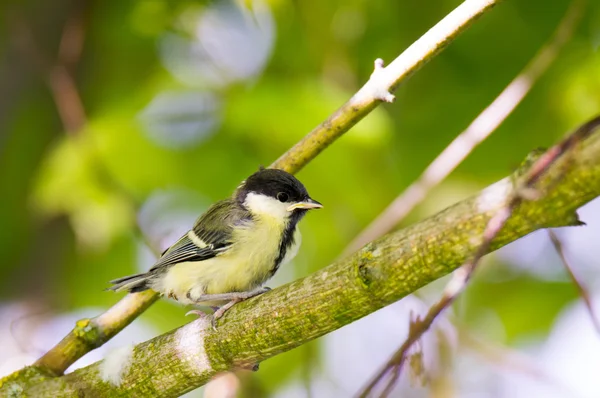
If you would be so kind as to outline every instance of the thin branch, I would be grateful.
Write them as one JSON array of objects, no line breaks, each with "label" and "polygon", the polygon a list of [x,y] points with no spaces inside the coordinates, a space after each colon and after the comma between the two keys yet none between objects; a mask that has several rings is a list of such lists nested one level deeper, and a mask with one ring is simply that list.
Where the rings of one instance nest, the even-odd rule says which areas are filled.
[{"label": "thin branch", "polygon": [[557,252],[571,280],[576,287],[579,293],[582,298],[590,316],[592,322],[599,335],[600,333],[600,322],[595,312],[588,292],[583,284],[575,274],[572,267],[567,259],[561,242],[557,235],[550,229],[547,230],[551,241]]},{"label": "thin branch", "polygon": [[59,64],[53,67],[47,77],[47,81],[50,88],[59,113],[66,132],[71,135],[76,135],[81,129],[85,125],[86,117],[82,101],[73,78],[65,66]]},{"label": "thin branch", "polygon": [[515,109],[529,92],[533,86],[555,59],[559,51],[570,39],[581,18],[586,0],[574,0],[556,29],[548,43],[544,45],[525,67],[487,108],[482,111],[464,131],[459,134],[425,170],[416,181],[412,184],[401,194],[349,244],[342,256],[348,255],[368,243],[391,231],[397,225],[420,203],[424,200],[430,191],[440,183],[483,141],[488,138]]},{"label": "thin branch", "polygon": [[[488,222],[482,236],[482,241],[472,257],[465,264],[455,271],[452,278],[445,288],[440,300],[431,307],[423,319],[417,317],[410,322],[408,335],[405,341],[386,364],[363,390],[359,397],[368,397],[376,386],[386,375],[391,374],[382,396],[387,396],[398,379],[410,349],[429,329],[440,314],[451,305],[467,285],[482,257],[489,252],[493,241],[505,226],[515,209],[525,200],[537,200],[541,198],[541,193],[535,185],[546,172],[549,167],[575,148],[577,144],[586,139],[596,128],[600,127],[600,116],[580,127],[561,142],[548,150],[533,162],[522,181],[518,181],[517,185],[505,205],[498,209]],[[556,181],[563,177],[560,173],[555,176]]]},{"label": "thin branch", "polygon": [[[384,68],[380,60],[375,61],[375,69],[370,79],[352,98],[325,121],[317,127],[302,140],[274,162],[270,167],[283,169],[291,173],[297,172],[344,133],[376,107],[380,102],[392,99],[390,92],[427,62],[435,56],[480,16],[502,0],[467,0],[415,42],[388,66]],[[98,347],[115,335],[153,303],[159,297],[155,292],[144,292],[146,293],[127,296],[111,309],[113,322],[107,331],[95,321],[100,317],[79,321],[87,324],[89,332],[82,332],[77,326],[56,346],[34,364],[54,374],[61,374],[73,363],[92,349]],[[71,347],[68,351],[64,352],[64,347]]]},{"label": "thin branch", "polygon": [[55,346],[35,362],[34,366],[56,375],[62,374],[74,362],[90,351],[104,344],[124,328],[156,301],[160,297],[154,292],[150,290],[127,295],[107,311],[96,317],[77,321],[75,328]]},{"label": "thin branch", "polygon": [[75,135],[85,125],[86,116],[83,104],[74,78],[68,68],[73,69],[80,56],[86,31],[83,27],[83,16],[81,6],[79,10],[72,15],[66,23],[62,33],[57,60],[52,62],[37,45],[32,31],[25,21],[17,20],[14,27],[15,31],[15,39],[20,46],[22,51],[26,53],[45,80],[50,90],[63,125],[68,134]]},{"label": "thin branch", "polygon": [[85,1],[75,5],[76,9],[70,16],[65,24],[59,45],[58,56],[58,63],[63,65],[70,70],[74,70],[77,66],[83,52],[86,32],[85,27],[85,10],[86,6]]},{"label": "thin branch", "polygon": [[85,38],[85,32],[82,6],[77,6],[77,10],[68,19],[63,29],[57,59],[54,65],[49,72],[47,79],[48,84],[51,89],[57,108],[65,127],[66,132],[70,134],[76,134],[85,126],[87,118],[82,100],[75,80],[72,74],[81,55]]},{"label": "thin branch", "polygon": [[[483,249],[494,250],[537,229],[578,224],[576,209],[600,195],[600,132],[588,137],[589,131],[583,129],[580,133],[546,152],[530,167],[518,170],[515,174],[487,188],[476,196],[465,200],[425,220],[369,244],[358,252],[306,277],[234,306],[219,323],[217,332],[213,330],[208,320],[201,318],[174,330],[133,347],[115,373],[111,367],[115,360],[109,358],[60,377],[38,376],[33,382],[26,374],[30,367],[8,377],[0,388],[0,393],[20,389],[25,395],[40,397],[87,396],[142,396],[175,397],[200,386],[222,371],[238,368],[248,368],[264,360],[301,345],[363,317],[412,293],[426,284],[451,272],[467,262],[473,264]],[[521,202],[513,210],[507,223],[492,241],[484,245],[472,239],[486,231],[484,239],[489,239],[493,227],[489,220],[499,221],[497,214],[516,200]],[[537,200],[520,200],[524,193],[529,199],[533,193],[526,189],[534,184]],[[586,127],[600,126],[598,118]],[[463,280],[469,276],[462,268]],[[569,148],[569,156],[561,156]],[[454,283],[454,291],[461,287]]]},{"label": "thin branch", "polygon": [[381,59],[375,60],[375,69],[368,82],[347,102],[274,163],[271,167],[280,168],[292,173],[296,173],[323,150],[368,114],[383,101],[391,102],[395,99],[391,93],[403,82],[426,63],[437,55],[452,41],[472,24],[475,20],[502,0],[466,0],[422,36],[385,68]]}]

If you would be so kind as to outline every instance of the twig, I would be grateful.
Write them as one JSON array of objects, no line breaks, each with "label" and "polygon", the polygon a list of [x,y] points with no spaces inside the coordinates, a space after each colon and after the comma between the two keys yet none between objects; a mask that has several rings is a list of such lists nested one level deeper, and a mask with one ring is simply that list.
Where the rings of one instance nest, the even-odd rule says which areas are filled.
[{"label": "twig", "polygon": [[589,293],[583,284],[575,274],[572,267],[567,259],[561,242],[557,235],[550,229],[547,230],[551,241],[555,248],[571,280],[576,287],[585,304],[592,322],[598,334],[600,334],[600,322],[597,317],[592,304]]},{"label": "twig", "polygon": [[[513,176],[506,178],[487,188],[476,196],[462,201],[439,213],[407,228],[389,234],[349,257],[338,261],[306,277],[275,289],[257,298],[242,302],[231,309],[219,324],[216,332],[201,318],[134,347],[118,370],[118,378],[103,379],[103,373],[110,373],[112,360],[101,361],[60,377],[40,376],[40,369],[29,367],[0,380],[0,395],[17,390],[28,396],[57,398],[75,396],[148,396],[175,397],[200,386],[222,371],[238,368],[245,368],[306,343],[363,317],[410,294],[464,264],[481,245],[471,237],[481,235],[489,220],[523,185],[513,183],[514,179],[536,179],[528,175],[524,177],[517,171]],[[515,208],[510,219],[489,247],[493,250],[541,228],[573,225],[577,223],[576,209],[600,195],[600,131],[568,151],[573,156],[561,156],[537,183],[536,190],[546,192],[536,201],[525,200]],[[539,160],[541,165],[553,163],[543,156]],[[540,172],[540,166],[535,165],[529,173]],[[562,152],[560,147],[551,149],[550,153]]]},{"label": "twig", "polygon": [[85,34],[82,21],[82,9],[72,15],[65,25],[61,38],[58,55],[56,61],[50,61],[37,46],[32,31],[24,21],[17,20],[15,27],[16,32],[15,38],[21,46],[23,51],[27,52],[31,60],[45,80],[50,90],[63,125],[68,134],[75,135],[85,125],[86,119],[84,107],[75,81],[68,68],[73,69],[80,56]]},{"label": "twig", "polygon": [[[480,16],[502,0],[466,0],[406,50],[388,66],[384,68],[381,60],[375,61],[375,69],[370,79],[352,98],[325,121],[317,127],[302,140],[274,162],[270,167],[283,169],[291,173],[298,171],[378,105],[382,101],[392,101],[390,92],[436,55]],[[92,326],[93,333],[80,336],[81,332],[77,327],[56,346],[34,364],[56,374],[62,374],[69,366],[86,353],[106,342],[132,321],[159,297],[155,292],[146,292],[143,294],[129,295],[109,311],[113,322],[107,331],[96,325],[95,319],[85,319],[81,321]],[[64,352],[65,346],[73,348]]]},{"label": "twig", "polygon": [[427,195],[430,191],[447,177],[479,144],[490,136],[498,127],[514,110],[528,93],[539,78],[548,68],[555,59],[560,49],[571,37],[581,17],[586,0],[574,0],[556,29],[548,43],[544,45],[525,67],[487,108],[482,111],[464,131],[459,134],[425,170],[416,181],[412,184],[400,195],[348,245],[342,256],[348,255],[366,244],[389,232],[403,220]]},{"label": "twig", "polygon": [[360,393],[360,397],[368,397],[375,387],[387,374],[392,373],[382,396],[385,397],[389,393],[399,377],[409,351],[413,344],[418,341],[426,331],[430,328],[437,317],[452,304],[465,287],[472,276],[481,258],[488,252],[493,241],[500,232],[512,214],[513,210],[525,200],[536,200],[540,198],[540,194],[535,188],[536,183],[549,167],[578,143],[582,141],[597,128],[600,127],[600,116],[583,125],[561,142],[548,150],[537,159],[526,173],[522,181],[518,181],[513,193],[505,205],[499,209],[488,222],[482,236],[482,241],[475,253],[465,264],[455,271],[450,281],[445,288],[440,300],[431,307],[423,319],[417,317],[410,322],[408,335],[405,341],[386,364]]},{"label": "twig", "polygon": [[75,5],[76,9],[67,20],[64,27],[59,46],[58,57],[59,63],[61,64],[71,71],[76,68],[82,55],[85,39],[85,12],[86,2],[84,1]]},{"label": "twig", "polygon": [[79,6],[80,8],[70,16],[65,25],[61,38],[57,60],[55,64],[50,71],[47,78],[48,84],[51,89],[56,105],[64,125],[66,132],[73,135],[78,133],[86,123],[86,115],[81,97],[72,73],[69,69],[73,70],[80,58],[85,37],[85,31],[83,21],[83,9]]}]

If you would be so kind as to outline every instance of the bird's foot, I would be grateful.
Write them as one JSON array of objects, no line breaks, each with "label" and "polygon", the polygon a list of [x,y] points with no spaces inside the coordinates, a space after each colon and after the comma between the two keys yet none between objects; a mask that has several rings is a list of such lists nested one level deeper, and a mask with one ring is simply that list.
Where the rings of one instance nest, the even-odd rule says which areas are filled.
[{"label": "bird's foot", "polygon": [[[210,323],[213,330],[216,330],[216,321],[214,313],[212,314],[208,314],[201,310],[189,310],[185,315],[185,316],[192,315],[196,315],[200,318],[203,319],[210,320]],[[211,307],[215,313],[221,308],[218,307]]]},{"label": "bird's foot", "polygon": [[232,307],[239,302],[243,301],[243,299],[238,298],[234,298],[224,305],[219,308],[213,313],[211,322],[214,329],[216,329],[216,321],[222,317],[225,313],[227,311]]},{"label": "bird's foot", "polygon": [[188,291],[187,298],[191,301],[200,304],[204,302],[224,301],[228,301],[237,300],[242,301],[265,293],[271,289],[267,287],[262,287],[251,291],[239,292],[234,292],[214,294],[205,294],[195,297],[193,297]]},{"label": "bird's foot", "polygon": [[[220,307],[211,307],[214,311],[211,317],[211,324],[214,330],[216,327],[216,321],[222,317],[225,313],[227,311],[236,304],[247,299],[260,295],[267,292],[272,289],[267,287],[263,287],[247,292],[234,292],[218,294],[206,294],[193,299],[197,303],[228,300],[226,304]],[[185,315],[195,314],[201,317],[210,316],[199,310],[191,310]],[[188,293],[188,298],[192,301],[192,296]]]},{"label": "bird's foot", "polygon": [[201,310],[190,310],[184,315],[187,316],[192,315],[196,315],[200,318],[205,318],[210,316],[210,315]]}]

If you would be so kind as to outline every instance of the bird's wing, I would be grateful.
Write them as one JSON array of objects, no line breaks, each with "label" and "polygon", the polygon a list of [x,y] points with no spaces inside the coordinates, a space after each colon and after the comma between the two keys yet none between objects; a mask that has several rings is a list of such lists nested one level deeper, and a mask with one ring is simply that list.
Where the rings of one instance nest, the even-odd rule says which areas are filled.
[{"label": "bird's wing", "polygon": [[214,257],[227,251],[231,245],[231,238],[234,226],[251,221],[250,213],[235,203],[232,198],[213,204],[196,222],[192,230],[187,233],[165,251],[150,271],[154,271],[167,266],[183,262],[196,261],[203,261]]}]

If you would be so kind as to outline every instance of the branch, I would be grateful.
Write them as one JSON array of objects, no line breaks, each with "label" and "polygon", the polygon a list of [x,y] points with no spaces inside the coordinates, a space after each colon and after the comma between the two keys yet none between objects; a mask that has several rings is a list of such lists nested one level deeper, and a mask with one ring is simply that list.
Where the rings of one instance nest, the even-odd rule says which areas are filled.
[{"label": "branch", "polygon": [[86,118],[84,106],[75,80],[70,69],[74,69],[81,55],[85,35],[84,22],[84,5],[75,5],[75,10],[68,19],[63,29],[60,42],[58,54],[55,61],[45,56],[42,49],[38,47],[32,31],[26,22],[18,17],[13,23],[14,39],[43,77],[50,91],[66,133],[74,136],[85,126]]},{"label": "branch", "polygon": [[[384,68],[380,60],[375,62],[375,70],[367,83],[345,104],[298,143],[273,163],[270,167],[283,169],[291,173],[298,171],[377,106],[383,100],[392,100],[390,92],[427,62],[435,56],[480,16],[501,0],[467,0],[458,7],[407,49],[388,66]],[[57,345],[33,364],[44,373],[60,375],[72,364],[88,352],[109,340],[158,299],[156,292],[143,292],[145,293],[128,295],[106,313],[91,319],[83,319],[77,323],[87,325],[83,329],[77,326]]]},{"label": "branch", "polygon": [[492,103],[481,112],[465,130],[458,135],[405,191],[400,195],[348,245],[343,255],[351,254],[367,243],[380,237],[393,229],[424,199],[431,190],[445,179],[470,153],[473,149],[490,136],[521,102],[529,92],[534,84],[553,62],[562,46],[569,41],[581,17],[586,0],[574,0],[556,29],[549,42],[545,44],[525,67],[495,99]]},{"label": "branch", "polygon": [[295,173],[374,109],[382,101],[391,102],[395,99],[391,93],[403,82],[446,47],[452,41],[478,18],[502,0],[466,0],[420,38],[416,41],[391,63],[387,67],[383,67],[383,60],[379,59],[375,60],[375,69],[368,82],[347,102],[325,121],[317,127],[271,166],[275,168],[281,168],[291,173]]},{"label": "branch", "polygon": [[596,315],[590,296],[583,283],[575,274],[569,261],[568,261],[561,242],[555,232],[550,229],[548,231],[549,237],[571,280],[577,289],[585,305],[591,319],[592,323],[598,334],[600,334],[600,321]]},{"label": "branch", "polygon": [[[582,142],[600,126],[600,116],[580,127],[565,139],[541,155],[527,170],[523,179],[517,183],[505,204],[497,210],[487,223],[482,235],[482,241],[473,255],[456,271],[444,290],[442,297],[428,311],[423,319],[418,318],[410,321],[408,336],[401,346],[361,393],[360,397],[368,397],[374,388],[387,374],[391,372],[391,376],[381,396],[388,396],[398,379],[409,352],[414,344],[428,331],[440,314],[452,304],[467,285],[476,269],[479,262],[484,255],[489,252],[493,241],[503,229],[517,207],[522,204],[524,200],[531,199],[539,200],[543,192],[535,185],[549,168],[566,154],[571,153],[578,143]],[[562,176],[558,174],[554,177],[558,180]],[[582,225],[578,220],[575,225]]]},{"label": "branch", "polygon": [[[306,277],[234,306],[219,323],[217,332],[212,330],[209,321],[202,318],[134,347],[115,370],[111,357],[66,375],[31,384],[7,381],[0,389],[19,388],[25,395],[44,397],[83,396],[147,396],[174,397],[201,386],[218,373],[229,369],[246,368],[326,334],[394,302],[454,270],[466,262],[481,245],[472,238],[481,235],[494,215],[503,208],[521,186],[513,184],[515,180],[521,181],[523,174],[519,169],[515,174],[487,188],[480,193],[406,229],[394,232],[366,246],[356,253]],[[596,133],[573,146],[572,156],[562,156],[548,168],[535,184],[540,199],[518,204],[497,236],[489,243],[489,252],[540,228],[566,226],[579,224],[575,210],[600,194],[600,133]],[[543,154],[525,179],[546,169],[535,166],[546,161]],[[560,153],[562,146],[551,148],[552,154]]]}]

